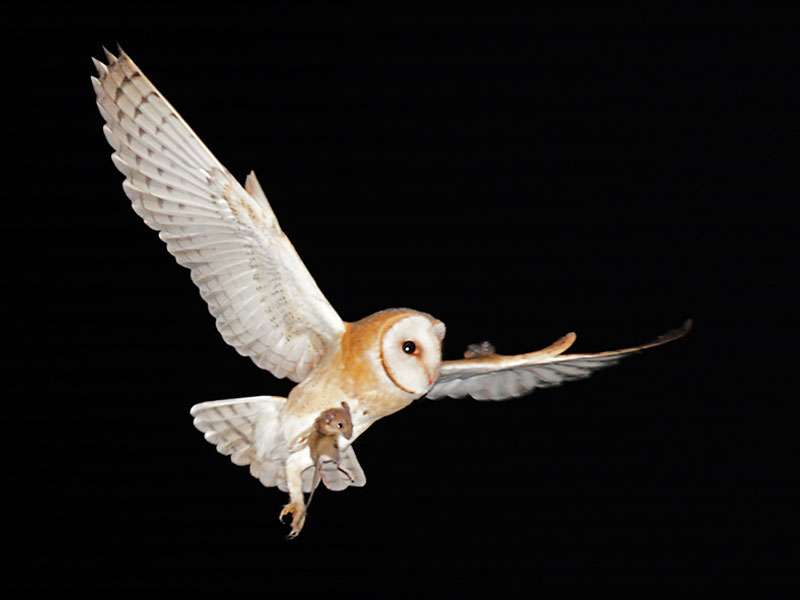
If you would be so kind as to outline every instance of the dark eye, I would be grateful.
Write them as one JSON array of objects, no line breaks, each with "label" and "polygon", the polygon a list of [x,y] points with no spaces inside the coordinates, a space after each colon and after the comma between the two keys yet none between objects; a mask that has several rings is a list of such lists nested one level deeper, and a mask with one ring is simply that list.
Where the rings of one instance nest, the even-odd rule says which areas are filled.
[{"label": "dark eye", "polygon": [[340,429],[344,428],[343,427],[343,424],[340,422],[341,423],[337,423],[337,427]]},{"label": "dark eye", "polygon": [[414,353],[416,349],[416,344],[412,341],[405,341],[402,346],[403,351],[408,354],[412,354]]}]

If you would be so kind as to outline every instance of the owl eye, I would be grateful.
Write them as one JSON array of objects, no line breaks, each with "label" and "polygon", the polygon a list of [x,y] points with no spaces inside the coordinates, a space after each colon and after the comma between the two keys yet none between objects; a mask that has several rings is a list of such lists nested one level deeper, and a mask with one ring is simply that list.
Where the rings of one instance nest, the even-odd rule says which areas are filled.
[{"label": "owl eye", "polygon": [[412,341],[405,341],[402,346],[403,351],[408,354],[412,354],[415,352],[416,348],[416,344]]}]

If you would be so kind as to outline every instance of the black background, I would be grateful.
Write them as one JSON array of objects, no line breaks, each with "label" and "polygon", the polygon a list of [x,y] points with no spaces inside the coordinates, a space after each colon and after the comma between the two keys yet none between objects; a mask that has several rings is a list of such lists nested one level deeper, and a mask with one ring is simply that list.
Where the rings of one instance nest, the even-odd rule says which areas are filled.
[{"label": "black background", "polygon": [[[262,16],[231,7],[218,16],[160,8],[124,16],[39,13],[10,22],[6,31],[7,85],[20,105],[8,113],[6,145],[14,159],[4,177],[20,186],[4,199],[11,216],[2,223],[8,264],[6,390],[8,536],[14,585],[65,587],[206,587],[383,593],[404,587],[443,586],[477,575],[534,587],[541,582],[784,581],[796,578],[798,537],[788,518],[797,502],[796,453],[782,436],[794,398],[779,360],[798,326],[789,289],[796,277],[795,182],[789,178],[798,130],[787,118],[795,105],[797,43],[792,28],[729,14],[677,21],[670,15],[552,15],[366,17],[277,8]],[[188,407],[205,400],[289,392],[289,383],[276,380],[224,344],[192,282],[128,206],[94,104],[89,57],[118,41],[236,177],[254,168],[288,236],[341,318],[352,321],[387,306],[412,306],[441,318],[448,326],[445,354],[457,358],[468,343],[490,338],[503,354],[537,349],[570,330],[579,332],[575,351],[598,351],[644,342],[692,317],[696,327],[689,337],[581,381],[508,402],[422,401],[376,425],[355,444],[369,485],[341,493],[320,492],[300,539],[288,543],[277,515],[286,498],[218,455],[192,426]]]}]

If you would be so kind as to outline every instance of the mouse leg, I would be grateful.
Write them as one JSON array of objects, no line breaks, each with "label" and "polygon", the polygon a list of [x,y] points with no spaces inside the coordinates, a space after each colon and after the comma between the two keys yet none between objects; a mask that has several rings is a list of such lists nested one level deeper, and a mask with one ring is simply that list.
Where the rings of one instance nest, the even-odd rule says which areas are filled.
[{"label": "mouse leg", "polygon": [[302,473],[306,467],[305,462],[305,458],[300,451],[289,456],[286,463],[286,480],[289,491],[290,498],[290,502],[283,507],[279,516],[280,521],[288,514],[292,514],[292,529],[287,538],[292,539],[298,536],[305,522],[306,514],[306,506],[304,500],[302,485]]}]

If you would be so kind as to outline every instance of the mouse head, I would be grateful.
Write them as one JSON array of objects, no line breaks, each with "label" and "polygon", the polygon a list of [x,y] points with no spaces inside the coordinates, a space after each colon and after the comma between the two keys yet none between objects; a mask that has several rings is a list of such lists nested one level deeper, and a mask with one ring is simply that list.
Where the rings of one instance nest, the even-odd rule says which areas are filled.
[{"label": "mouse head", "polygon": [[328,409],[320,414],[316,421],[317,430],[324,435],[329,435],[342,434],[348,439],[352,437],[353,430],[350,412],[347,402],[342,402],[342,408]]}]

